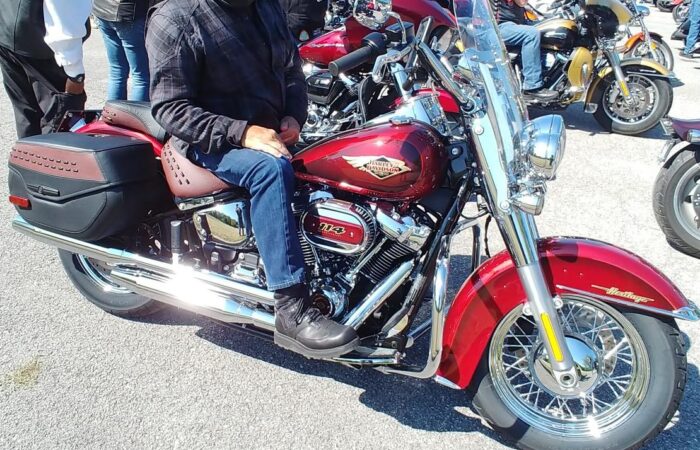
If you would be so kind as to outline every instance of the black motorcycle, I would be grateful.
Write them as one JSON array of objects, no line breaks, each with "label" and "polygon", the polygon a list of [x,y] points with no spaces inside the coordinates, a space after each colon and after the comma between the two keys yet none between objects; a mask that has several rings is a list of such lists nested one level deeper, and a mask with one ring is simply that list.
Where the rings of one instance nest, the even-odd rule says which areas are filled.
[{"label": "black motorcycle", "polygon": [[666,142],[660,158],[664,163],[656,179],[653,198],[654,210],[658,223],[671,246],[686,254],[700,258],[700,120],[685,120],[670,118],[661,122],[670,139]]},{"label": "black motorcycle", "polygon": [[[559,97],[546,103],[532,99],[530,104],[536,107],[561,109],[581,100],[585,102],[585,111],[593,114],[597,122],[606,130],[625,135],[635,135],[654,128],[672,107],[673,92],[670,80],[673,76],[669,70],[657,62],[646,58],[621,58],[617,50],[617,42],[626,34],[627,26],[634,17],[631,11],[619,0],[563,0],[556,5],[560,11],[566,11],[565,15],[544,20],[535,24],[541,33],[542,60],[544,64],[544,87],[559,93]],[[523,66],[515,48],[514,63],[518,71]]]}]

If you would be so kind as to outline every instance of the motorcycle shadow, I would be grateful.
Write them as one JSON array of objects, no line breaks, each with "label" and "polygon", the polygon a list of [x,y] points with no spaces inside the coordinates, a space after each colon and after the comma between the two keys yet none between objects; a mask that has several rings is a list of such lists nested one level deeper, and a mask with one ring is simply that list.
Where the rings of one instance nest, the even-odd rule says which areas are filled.
[{"label": "motorcycle shadow", "polygon": [[[369,368],[357,370],[334,363],[308,359],[275,346],[270,340],[260,338],[182,311],[169,308],[151,317],[147,322],[160,325],[183,325],[200,327],[195,333],[199,337],[222,348],[307,376],[330,378],[336,381],[362,390],[358,400],[372,410],[390,416],[404,425],[414,429],[433,432],[478,432],[507,446],[496,433],[486,427],[471,409],[471,393],[447,388],[429,380],[419,380],[396,375],[386,375]],[[469,275],[471,257],[455,254],[452,259],[449,289],[451,295],[455,294],[461,283]],[[427,336],[423,336],[409,351],[409,362],[423,365],[428,346]],[[427,301],[417,320],[429,317]]]},{"label": "motorcycle shadow", "polygon": [[[563,117],[567,130],[578,130],[586,133],[590,136],[594,136],[599,134],[606,135],[613,134],[604,129],[597,123],[592,114],[584,112],[582,104],[576,104],[564,110],[555,111],[542,109],[534,107],[527,108],[531,118],[535,118],[549,114],[555,114]],[[633,136],[649,139],[666,140],[667,136],[665,135],[661,126],[659,125],[643,133]]]},{"label": "motorcycle shadow", "polygon": [[[166,309],[162,313],[154,315],[147,322],[159,325],[180,325],[197,326],[196,336],[222,348],[307,376],[328,378],[362,390],[358,400],[367,407],[379,413],[390,416],[403,425],[417,430],[438,432],[480,433],[502,445],[512,447],[503,438],[485,425],[471,408],[472,394],[468,391],[453,390],[428,380],[421,380],[395,375],[385,375],[369,368],[357,370],[333,363],[308,359],[275,346],[271,341],[244,333],[187,312],[174,309]],[[694,388],[699,385],[700,374],[696,365],[689,363],[685,396],[677,413],[667,427],[654,442],[654,448],[661,449],[693,448],[695,432],[700,426],[700,417],[696,413],[696,405],[700,404],[700,390]],[[449,295],[454,296],[461,283],[469,275],[471,258],[464,255],[453,255],[450,268],[451,274],[448,287]],[[423,336],[409,351],[408,360],[414,364],[421,364],[427,352],[427,336]],[[430,316],[425,304],[418,318],[419,322]],[[686,342],[690,345],[690,337],[683,333]]]}]

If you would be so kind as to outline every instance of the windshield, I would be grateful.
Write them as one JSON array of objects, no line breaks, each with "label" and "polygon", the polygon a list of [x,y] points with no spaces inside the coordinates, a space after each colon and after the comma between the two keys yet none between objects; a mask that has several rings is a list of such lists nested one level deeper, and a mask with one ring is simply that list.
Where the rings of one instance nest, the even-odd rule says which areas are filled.
[{"label": "windshield", "polygon": [[[495,91],[488,92],[488,96],[494,101],[505,101],[515,117],[510,118],[518,123],[527,118],[527,112],[517,80],[512,69],[507,51],[499,33],[497,23],[492,12],[489,0],[453,0],[460,38],[464,48],[463,54],[459,61],[459,66],[470,74],[483,90],[489,78],[495,81]],[[512,124],[519,128],[522,124]]]},{"label": "windshield", "polygon": [[472,120],[473,127],[482,131],[475,134],[475,141],[480,149],[482,164],[487,166],[492,178],[489,189],[498,204],[507,203],[511,186],[515,183],[519,165],[522,160],[520,153],[520,138],[524,127],[527,122],[527,111],[520,89],[520,85],[516,78],[488,0],[454,0],[454,10],[457,23],[462,53],[455,69],[462,75],[460,79],[478,92],[482,105],[483,114],[474,116]]}]

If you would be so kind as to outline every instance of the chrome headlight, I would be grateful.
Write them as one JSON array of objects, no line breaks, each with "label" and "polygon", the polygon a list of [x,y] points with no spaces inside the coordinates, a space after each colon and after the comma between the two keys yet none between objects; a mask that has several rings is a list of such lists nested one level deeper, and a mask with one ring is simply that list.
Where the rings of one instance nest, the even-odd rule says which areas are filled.
[{"label": "chrome headlight", "polygon": [[524,131],[525,135],[521,142],[525,147],[525,154],[530,165],[535,174],[545,179],[550,180],[554,178],[564,154],[565,144],[565,129],[563,119],[557,115],[548,115],[534,119],[525,127]]}]

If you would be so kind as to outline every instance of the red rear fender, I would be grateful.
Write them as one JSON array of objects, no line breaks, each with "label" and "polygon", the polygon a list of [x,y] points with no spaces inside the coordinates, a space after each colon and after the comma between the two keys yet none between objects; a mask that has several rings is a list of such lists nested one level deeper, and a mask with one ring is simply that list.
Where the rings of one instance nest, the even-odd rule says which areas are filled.
[{"label": "red rear fender", "polygon": [[[645,310],[652,314],[665,314],[687,319],[693,318],[696,311],[673,283],[645,260],[627,251],[599,241],[573,238],[549,238],[541,241],[539,246],[542,267],[551,291],[557,294],[580,292],[612,304],[623,304]],[[509,254],[504,251],[485,262],[467,279],[453,302],[446,319],[443,341],[443,355],[438,374],[463,388],[468,385],[497,325],[506,314],[525,301],[525,294]]]}]

